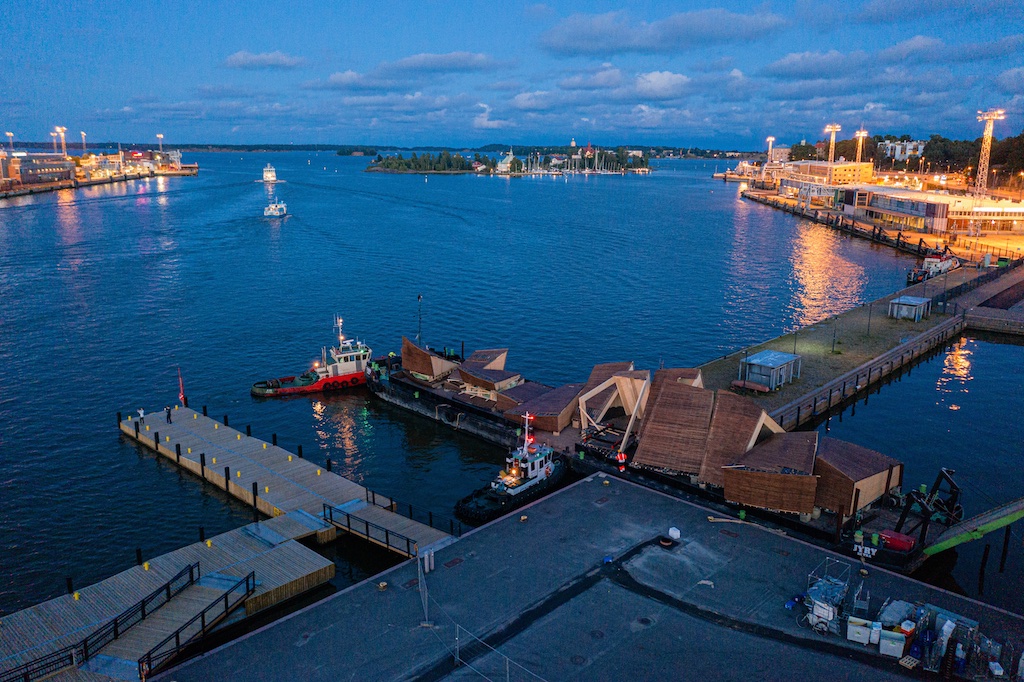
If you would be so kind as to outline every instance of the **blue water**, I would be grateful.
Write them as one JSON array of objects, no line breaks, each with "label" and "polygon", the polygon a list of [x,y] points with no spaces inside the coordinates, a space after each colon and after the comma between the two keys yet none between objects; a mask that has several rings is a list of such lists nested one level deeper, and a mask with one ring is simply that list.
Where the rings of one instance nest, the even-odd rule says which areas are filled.
[{"label": "blue water", "polygon": [[[0,614],[61,594],[66,575],[82,586],[133,565],[136,546],[149,557],[197,540],[199,525],[214,534],[251,521],[250,510],[119,439],[114,414],[174,403],[180,366],[192,407],[202,405],[265,438],[276,432],[283,447],[301,444],[308,459],[333,458],[339,470],[374,490],[446,514],[457,499],[489,479],[503,455],[498,449],[407,415],[360,392],[326,399],[252,400],[247,391],[253,381],[303,371],[332,339],[332,318],[343,314],[346,332],[366,340],[377,351],[397,350],[402,336],[418,332],[417,294],[423,294],[422,338],[435,346],[510,347],[509,367],[546,383],[584,380],[595,362],[629,359],[644,367],[694,365],[898,289],[914,259],[738,198],[736,186],[710,180],[713,164],[666,161],[649,177],[497,178],[464,176],[401,176],[363,173],[365,159],[288,152],[284,154],[190,154],[203,168],[196,178],[166,178],[0,201],[0,576]],[[378,569],[381,559],[356,547],[342,552],[343,574],[353,581]],[[263,218],[262,209],[274,193],[289,205],[287,219]],[[268,161],[286,182],[270,190],[255,181]],[[890,388],[903,406],[923,396],[903,385]],[[878,448],[906,460],[899,448],[885,440]],[[948,437],[938,446],[951,451],[962,445]],[[874,402],[845,426],[876,410]]]}]

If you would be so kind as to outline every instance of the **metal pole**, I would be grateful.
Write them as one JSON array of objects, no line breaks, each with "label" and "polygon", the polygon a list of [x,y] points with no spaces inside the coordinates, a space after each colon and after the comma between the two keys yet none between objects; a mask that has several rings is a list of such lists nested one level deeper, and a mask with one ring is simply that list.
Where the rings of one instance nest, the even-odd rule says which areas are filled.
[{"label": "metal pole", "polygon": [[838,319],[836,315],[834,318],[833,332],[832,345],[832,354],[835,354],[835,349],[837,329],[837,321]]},{"label": "metal pole", "polygon": [[869,303],[868,321],[867,326],[867,336],[870,337],[870,327],[871,321],[872,307],[873,303]]}]

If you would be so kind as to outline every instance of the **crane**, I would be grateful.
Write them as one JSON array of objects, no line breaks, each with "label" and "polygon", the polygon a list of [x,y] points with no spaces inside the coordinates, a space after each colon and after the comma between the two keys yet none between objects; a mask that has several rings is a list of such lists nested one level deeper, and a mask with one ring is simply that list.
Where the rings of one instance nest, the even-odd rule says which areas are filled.
[{"label": "crane", "polygon": [[985,195],[987,188],[987,180],[994,125],[994,121],[1005,119],[1005,111],[1001,109],[994,109],[983,112],[978,110],[977,120],[985,122],[982,147],[977,171],[975,187],[975,195]]}]

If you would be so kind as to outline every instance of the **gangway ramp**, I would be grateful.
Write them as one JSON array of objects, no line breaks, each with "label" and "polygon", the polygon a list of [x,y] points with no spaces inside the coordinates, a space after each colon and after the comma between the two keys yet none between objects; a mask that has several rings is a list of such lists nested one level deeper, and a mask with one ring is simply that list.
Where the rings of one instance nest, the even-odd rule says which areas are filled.
[{"label": "gangway ramp", "polygon": [[939,536],[934,543],[922,550],[927,555],[933,555],[952,548],[958,545],[978,539],[989,533],[1009,525],[1024,517],[1024,496],[960,522],[950,527]]}]

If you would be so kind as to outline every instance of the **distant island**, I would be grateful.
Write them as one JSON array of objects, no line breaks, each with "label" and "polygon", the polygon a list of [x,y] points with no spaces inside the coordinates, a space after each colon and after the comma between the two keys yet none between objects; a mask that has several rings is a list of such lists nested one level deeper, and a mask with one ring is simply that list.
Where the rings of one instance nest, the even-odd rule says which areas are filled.
[{"label": "distant island", "polygon": [[567,146],[564,153],[549,150],[541,151],[536,148],[527,148],[524,158],[517,158],[512,147],[497,155],[475,152],[471,157],[468,152],[458,153],[442,150],[435,155],[429,152],[418,154],[414,152],[407,158],[402,153],[385,155],[378,154],[365,170],[369,172],[424,174],[464,174],[468,173],[510,175],[519,175],[581,173],[624,174],[628,172],[649,173],[649,156],[645,150],[621,147],[611,150],[596,149],[589,144],[585,147]]}]

